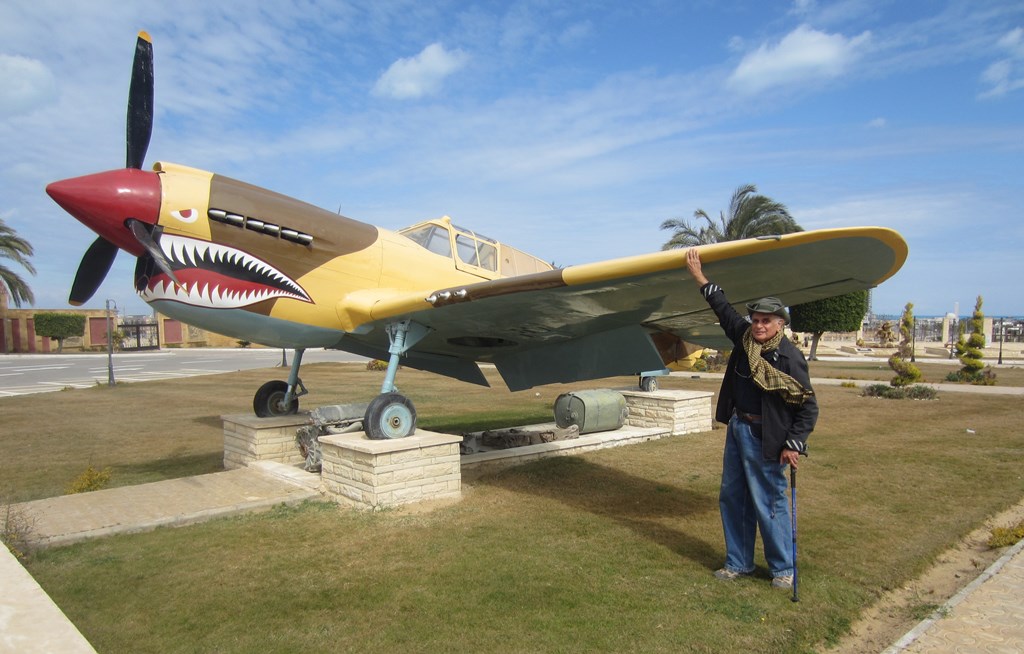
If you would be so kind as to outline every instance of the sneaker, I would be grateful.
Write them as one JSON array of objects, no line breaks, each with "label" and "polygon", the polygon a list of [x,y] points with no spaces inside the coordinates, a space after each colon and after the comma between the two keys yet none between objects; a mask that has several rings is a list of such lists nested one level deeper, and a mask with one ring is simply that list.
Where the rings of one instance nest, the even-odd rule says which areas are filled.
[{"label": "sneaker", "polygon": [[782,575],[773,578],[771,584],[772,588],[787,589],[792,589],[794,579],[793,575]]},{"label": "sneaker", "polygon": [[733,581],[744,574],[724,567],[720,569],[715,571],[714,575],[717,579],[725,581]]}]

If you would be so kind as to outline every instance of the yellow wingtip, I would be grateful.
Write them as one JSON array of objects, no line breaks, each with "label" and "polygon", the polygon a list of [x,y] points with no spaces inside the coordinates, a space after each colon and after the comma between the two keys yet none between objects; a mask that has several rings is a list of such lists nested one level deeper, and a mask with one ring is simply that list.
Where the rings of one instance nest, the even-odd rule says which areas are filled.
[{"label": "yellow wingtip", "polygon": [[147,42],[152,43],[152,39],[151,36],[145,31],[143,30],[138,32],[138,38],[145,40]]}]

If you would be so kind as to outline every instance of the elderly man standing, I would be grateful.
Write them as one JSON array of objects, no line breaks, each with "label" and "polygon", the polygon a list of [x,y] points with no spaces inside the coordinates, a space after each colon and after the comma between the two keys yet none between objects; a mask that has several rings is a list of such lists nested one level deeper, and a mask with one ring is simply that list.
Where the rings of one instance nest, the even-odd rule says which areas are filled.
[{"label": "elderly man standing", "polygon": [[786,465],[797,468],[799,455],[806,455],[806,442],[817,420],[818,408],[810,382],[807,362],[800,352],[783,334],[783,328],[789,321],[789,315],[780,300],[769,296],[748,305],[749,319],[741,315],[730,305],[722,288],[712,283],[704,276],[698,250],[687,251],[687,266],[701,293],[719,319],[720,325],[734,345],[717,402],[716,420],[728,425],[723,458],[720,504],[726,547],[725,565],[714,573],[718,579],[731,580],[754,571],[755,533],[760,530],[773,587],[791,589],[793,584],[794,564],[791,543],[792,523],[786,496]]}]

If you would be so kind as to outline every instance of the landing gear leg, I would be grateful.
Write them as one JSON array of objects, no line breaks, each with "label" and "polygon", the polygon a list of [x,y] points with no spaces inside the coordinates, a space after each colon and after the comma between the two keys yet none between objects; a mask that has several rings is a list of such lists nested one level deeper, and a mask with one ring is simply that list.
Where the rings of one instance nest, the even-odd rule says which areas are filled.
[{"label": "landing gear leg", "polygon": [[298,397],[308,392],[298,376],[304,349],[295,349],[288,381],[275,380],[268,382],[259,388],[254,397],[253,407],[256,415],[260,417],[270,417],[295,414],[298,410]]},{"label": "landing gear leg", "polygon": [[429,329],[410,320],[387,325],[387,331],[390,343],[388,365],[380,394],[369,405],[364,417],[363,428],[368,437],[375,440],[403,438],[416,432],[416,412],[412,401],[398,393],[394,382],[399,364],[400,357],[429,333]]}]

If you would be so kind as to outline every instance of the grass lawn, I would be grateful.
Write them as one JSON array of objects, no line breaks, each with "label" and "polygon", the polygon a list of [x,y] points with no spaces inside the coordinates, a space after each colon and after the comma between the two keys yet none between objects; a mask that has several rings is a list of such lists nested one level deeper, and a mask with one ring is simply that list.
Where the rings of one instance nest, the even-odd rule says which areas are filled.
[{"label": "grass lawn", "polygon": [[[526,464],[464,483],[462,502],[427,512],[410,510],[361,513],[322,503],[136,535],[115,537],[37,552],[27,563],[30,572],[100,652],[248,651],[473,652],[821,652],[886,590],[905,584],[983,520],[1024,498],[1024,406],[1019,398],[944,392],[936,402],[861,398],[856,388],[819,387],[821,418],[799,471],[800,604],[791,603],[788,592],[770,590],[766,570],[733,583],[716,582],[710,575],[724,557],[717,500],[723,430]],[[56,494],[88,465],[111,469],[117,485],[220,470],[220,414],[247,412],[252,393],[270,371],[248,372],[0,400],[0,490],[20,500]],[[399,375],[402,391],[414,399],[424,428],[457,431],[549,419],[552,400],[569,387],[553,386],[512,394],[493,376],[490,391],[406,369]],[[312,391],[304,405],[370,399],[381,377],[358,366],[326,365],[304,367],[303,378]],[[661,387],[716,390],[718,381],[670,378]],[[589,386],[626,386],[635,380],[623,378]]]}]

